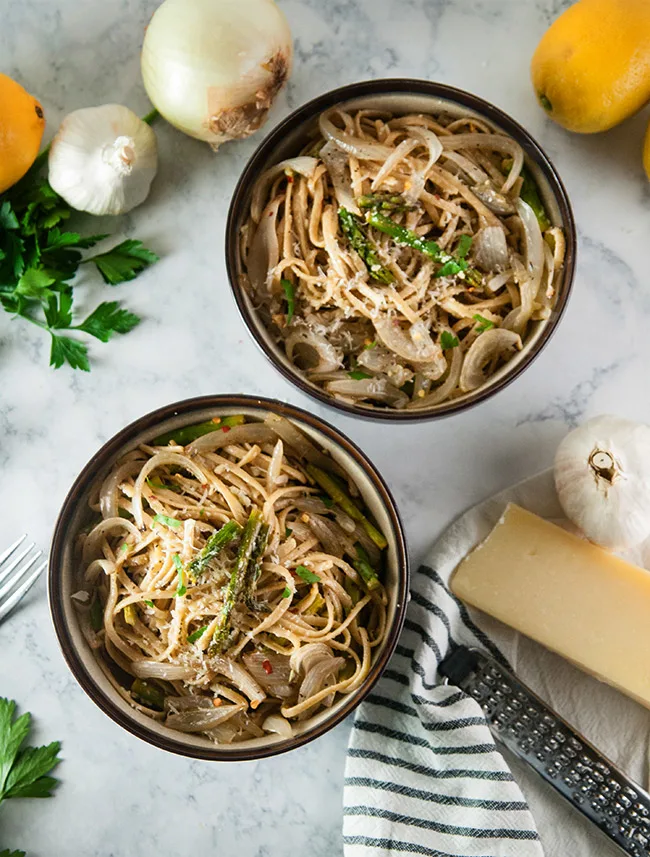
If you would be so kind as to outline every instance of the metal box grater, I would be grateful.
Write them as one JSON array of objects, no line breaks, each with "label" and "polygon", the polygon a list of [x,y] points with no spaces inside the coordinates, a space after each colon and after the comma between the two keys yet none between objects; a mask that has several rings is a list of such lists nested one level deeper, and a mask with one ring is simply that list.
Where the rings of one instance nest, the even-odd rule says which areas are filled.
[{"label": "metal box grater", "polygon": [[650,795],[630,779],[506,668],[493,658],[478,650],[459,646],[440,665],[439,670],[447,682],[457,686],[480,704],[494,738],[516,756],[526,762],[551,786],[627,854],[636,857],[650,857]]}]

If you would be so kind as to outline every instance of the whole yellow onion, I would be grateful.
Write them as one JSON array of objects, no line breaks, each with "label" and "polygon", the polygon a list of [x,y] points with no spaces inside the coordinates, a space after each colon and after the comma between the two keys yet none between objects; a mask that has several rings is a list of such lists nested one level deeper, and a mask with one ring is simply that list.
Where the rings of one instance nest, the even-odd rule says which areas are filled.
[{"label": "whole yellow onion", "polygon": [[215,149],[225,141],[247,137],[261,127],[276,96],[288,78],[292,63],[292,44],[291,33],[285,17],[273,0],[165,0],[154,14],[145,34],[141,62],[144,85],[151,101],[165,119],[184,133],[207,142]]}]

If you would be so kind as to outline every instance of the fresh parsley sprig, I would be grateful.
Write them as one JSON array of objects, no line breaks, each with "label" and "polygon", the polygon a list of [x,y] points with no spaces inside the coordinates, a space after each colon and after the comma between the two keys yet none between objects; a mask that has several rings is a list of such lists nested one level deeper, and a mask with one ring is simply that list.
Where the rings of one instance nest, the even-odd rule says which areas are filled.
[{"label": "fresh parsley sprig", "polygon": [[78,331],[107,343],[114,334],[126,334],[141,321],[136,315],[120,307],[117,301],[103,302],[81,323],[73,323],[73,281],[82,265],[93,264],[107,285],[114,285],[131,280],[159,258],[139,241],[128,239],[104,253],[84,257],[84,252],[109,236],[102,234],[83,237],[77,232],[67,230],[64,225],[74,211],[33,168],[17,185],[0,195],[0,303],[9,314],[26,320],[46,331],[51,337],[50,365],[57,368],[66,363],[74,369],[90,370],[87,346],[78,339],[65,335],[60,331]]},{"label": "fresh parsley sprig", "polygon": [[48,774],[61,761],[58,756],[60,745],[58,741],[39,747],[23,746],[29,732],[31,723],[31,715],[26,712],[15,719],[16,702],[5,698],[0,698],[0,804],[5,800],[13,798],[39,798],[50,797],[58,781]]}]

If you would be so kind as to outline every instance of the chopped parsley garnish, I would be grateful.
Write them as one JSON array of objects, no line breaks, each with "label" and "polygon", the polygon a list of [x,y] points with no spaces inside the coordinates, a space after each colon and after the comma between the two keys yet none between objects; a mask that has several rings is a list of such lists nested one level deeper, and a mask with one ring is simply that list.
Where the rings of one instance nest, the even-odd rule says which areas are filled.
[{"label": "chopped parsley garnish", "polygon": [[155,606],[153,601],[146,599],[145,598],[144,602],[146,605],[152,608],[156,607]]},{"label": "chopped parsley garnish", "polygon": [[440,345],[443,350],[449,350],[454,348],[459,345],[459,339],[454,335],[448,331],[442,331],[440,338]]},{"label": "chopped parsley garnish", "polygon": [[127,552],[128,550],[128,546],[126,542],[120,546],[120,551],[123,552]]},{"label": "chopped parsley garnish", "polygon": [[477,323],[476,329],[478,333],[482,333],[495,327],[494,323],[486,318],[479,314],[474,314],[472,317]]},{"label": "chopped parsley garnish", "polygon": [[456,257],[459,259],[465,259],[472,245],[472,237],[468,235],[462,235],[459,240],[456,250]]},{"label": "chopped parsley garnish", "polygon": [[285,529],[285,538],[289,538],[293,532],[293,531],[291,528],[287,527]]},{"label": "chopped parsley garnish", "polygon": [[286,585],[281,595],[282,598],[289,598],[292,594],[292,590],[287,586]]},{"label": "chopped parsley garnish", "polygon": [[321,578],[316,574],[311,571],[302,565],[298,565],[295,570],[295,573],[307,583],[315,583],[320,582]]},{"label": "chopped parsley garnish", "polygon": [[205,625],[195,630],[190,634],[189,634],[187,638],[188,642],[193,643],[197,641],[203,634],[207,629],[209,625]]},{"label": "chopped parsley garnish", "polygon": [[171,528],[176,529],[180,527],[182,522],[180,520],[167,516],[163,514],[156,514],[153,519],[153,523],[162,523]]},{"label": "chopped parsley garnish", "polygon": [[286,322],[288,326],[291,323],[295,309],[295,286],[288,280],[283,278],[281,281],[281,286],[284,292],[287,303],[287,307]]},{"label": "chopped parsley garnish", "polygon": [[178,580],[177,595],[182,596],[186,594],[187,588],[185,584],[185,577],[183,564],[178,554],[174,554],[172,558],[173,562],[178,574]]},{"label": "chopped parsley garnish", "polygon": [[370,350],[374,349],[377,345],[378,344],[377,340],[375,340],[364,345],[364,350]]},{"label": "chopped parsley garnish", "polygon": [[365,372],[361,370],[354,370],[347,373],[350,378],[354,380],[360,380],[369,379],[373,377],[372,375]]}]

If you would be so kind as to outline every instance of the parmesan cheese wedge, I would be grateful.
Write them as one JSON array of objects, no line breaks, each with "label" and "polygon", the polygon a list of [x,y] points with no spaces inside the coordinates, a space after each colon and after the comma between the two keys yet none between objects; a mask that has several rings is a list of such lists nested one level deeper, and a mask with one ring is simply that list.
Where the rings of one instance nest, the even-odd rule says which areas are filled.
[{"label": "parmesan cheese wedge", "polygon": [[608,552],[513,504],[509,504],[504,514],[487,539],[463,560],[452,577],[451,590],[461,600],[485,612],[568,659],[603,682],[608,683],[650,708],[650,572],[632,565]]}]

